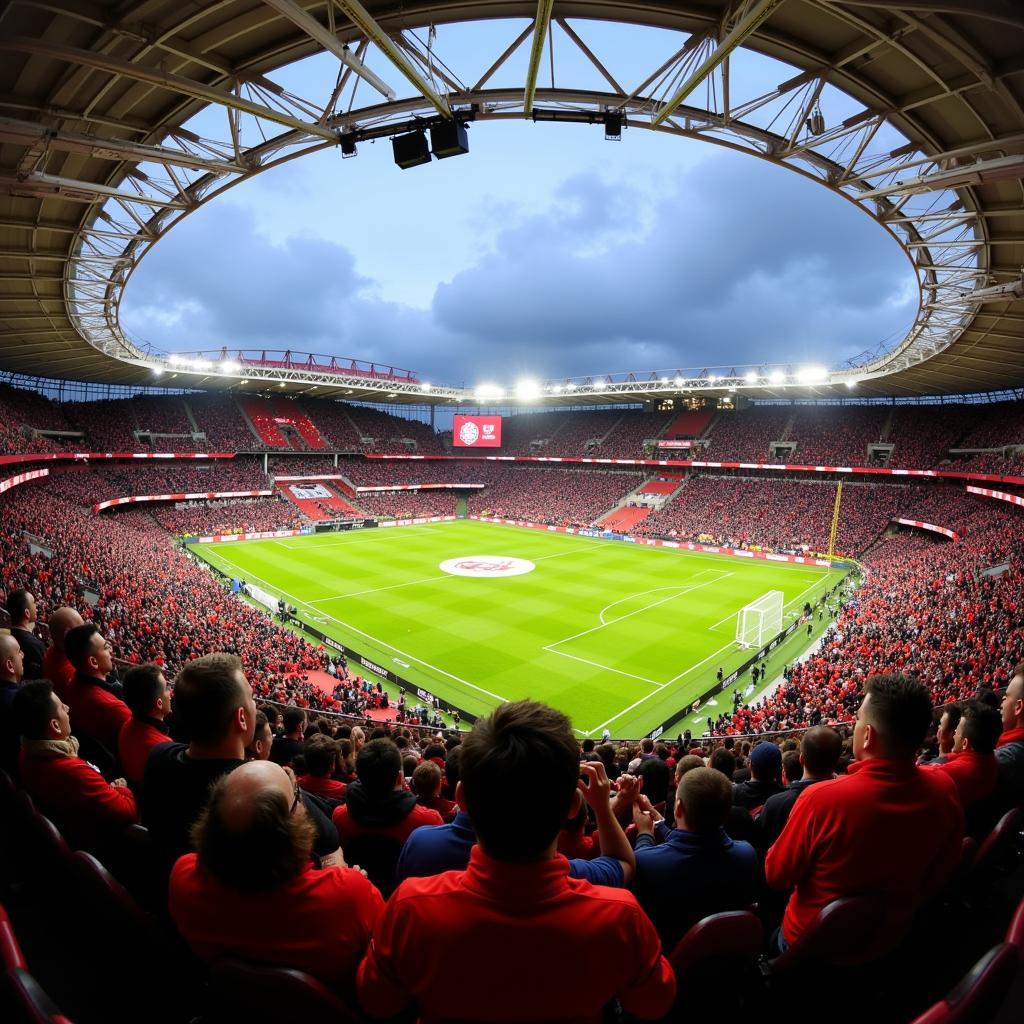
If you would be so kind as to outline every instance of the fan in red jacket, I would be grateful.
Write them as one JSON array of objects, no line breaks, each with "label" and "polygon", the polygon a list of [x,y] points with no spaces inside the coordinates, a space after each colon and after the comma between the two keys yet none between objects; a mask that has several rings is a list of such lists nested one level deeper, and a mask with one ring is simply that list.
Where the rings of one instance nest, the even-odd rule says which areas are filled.
[{"label": "fan in red jacket", "polygon": [[67,706],[60,701],[48,680],[25,682],[19,689],[12,706],[16,726],[22,738],[19,768],[22,783],[42,812],[51,817],[63,833],[74,843],[93,848],[100,846],[117,831],[138,821],[135,799],[123,778],[108,784],[96,768],[78,756],[78,741],[72,736]]},{"label": "fan in red jacket", "polygon": [[[462,745],[460,794],[478,836],[467,870],[404,880],[387,904],[358,973],[357,989],[362,1008],[372,1016],[392,1017],[414,1004],[421,1024],[443,1021],[504,1021],[571,1020],[579,1024],[601,1021],[603,1007],[616,998],[632,1017],[659,1019],[673,1006],[675,976],[662,954],[657,934],[632,894],[568,877],[568,861],[555,852],[561,824],[578,810],[583,800],[579,749],[567,717],[532,701],[504,705],[478,723]],[[587,766],[588,799],[610,800],[610,785],[602,769]],[[452,965],[458,965],[458,981],[453,984]]]},{"label": "fan in red jacket", "polygon": [[345,804],[334,810],[333,821],[338,831],[342,850],[354,840],[367,836],[390,838],[401,844],[415,828],[425,825],[442,825],[443,821],[439,812],[417,805],[415,796],[405,790],[401,752],[390,739],[380,738],[366,743],[359,751],[356,762],[357,779],[347,787]]},{"label": "fan in red jacket", "polygon": [[943,758],[926,766],[928,770],[943,772],[953,780],[965,812],[977,802],[994,795],[998,779],[998,767],[994,752],[1002,727],[1001,717],[996,709],[975,699],[965,703],[954,734],[953,751]]},{"label": "fan in red jacket", "polygon": [[124,679],[125,702],[133,715],[121,728],[118,740],[117,753],[122,770],[132,786],[141,791],[148,756],[154,746],[168,741],[169,737],[164,721],[171,709],[171,699],[168,685],[160,666],[149,663],[133,667],[127,672]]},{"label": "fan in red jacket", "polygon": [[112,758],[116,756],[120,729],[132,717],[128,706],[112,692],[106,683],[106,678],[113,669],[111,646],[95,623],[87,623],[68,631],[65,637],[65,650],[68,658],[75,669],[75,675],[68,689],[67,702],[79,733],[99,743]]},{"label": "fan in red jacket", "polygon": [[43,656],[42,669],[42,677],[50,680],[59,699],[65,702],[75,671],[64,651],[64,639],[68,631],[85,623],[81,615],[75,608],[65,606],[57,609],[51,614],[47,622],[50,633],[51,643]]},{"label": "fan in red jacket", "polygon": [[345,783],[336,780],[331,776],[338,770],[341,751],[340,743],[323,734],[314,734],[307,739],[301,755],[305,764],[305,773],[298,778],[299,787],[336,804],[344,799],[347,787]]},{"label": "fan in red jacket", "polygon": [[965,818],[953,783],[945,774],[917,767],[913,760],[932,719],[932,705],[926,687],[918,681],[895,675],[879,675],[868,678],[854,731],[854,762],[847,775],[809,787],[796,802],[784,830],[767,855],[765,870],[768,886],[781,890],[793,889],[786,909],[779,948],[795,942],[818,912],[833,900],[852,895],[880,896],[883,908],[874,938],[859,951],[866,961],[894,947],[906,932],[915,911],[939,891],[959,863]]},{"label": "fan in red jacket", "polygon": [[317,870],[310,861],[316,833],[297,788],[283,768],[270,761],[251,761],[222,776],[212,789],[208,805],[193,829],[197,852],[184,855],[176,862],[170,879],[169,909],[178,931],[197,955],[210,960],[227,956],[305,971],[350,997],[356,970],[384,904],[379,891],[358,871],[344,866],[338,853],[324,859],[324,866]]}]

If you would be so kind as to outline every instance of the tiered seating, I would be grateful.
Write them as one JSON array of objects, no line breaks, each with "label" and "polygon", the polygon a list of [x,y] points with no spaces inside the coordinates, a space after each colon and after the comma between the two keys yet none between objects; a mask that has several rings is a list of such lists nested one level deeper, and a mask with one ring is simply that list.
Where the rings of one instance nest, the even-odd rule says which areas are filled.
[{"label": "tiered seating", "polygon": [[715,410],[710,408],[704,408],[695,410],[687,410],[678,414],[672,421],[663,435],[668,439],[694,439],[700,437],[714,418]]},{"label": "tiered seating", "polygon": [[600,520],[599,525],[604,529],[619,533],[628,533],[633,531],[636,526],[650,515],[651,509],[645,506],[623,506]]},{"label": "tiered seating", "polygon": [[238,501],[216,501],[208,503],[184,503],[172,506],[155,506],[152,511],[153,518],[168,531],[176,535],[202,536],[219,534],[263,532],[298,528],[308,520],[295,507],[279,498],[263,498]]},{"label": "tiered seating", "polygon": [[358,496],[359,505],[371,516],[399,519],[456,515],[456,496],[454,492],[437,490],[429,491],[408,491],[365,493]]},{"label": "tiered seating", "polygon": [[143,447],[133,434],[139,427],[135,417],[134,402],[129,399],[66,403],[63,408],[67,419],[76,429],[84,432],[89,448],[101,451],[135,451]]},{"label": "tiered seating", "polygon": [[238,398],[241,408],[256,430],[264,446],[271,448],[286,448],[290,447],[288,440],[279,428],[274,410],[265,400],[248,396]]},{"label": "tiered seating", "polygon": [[642,477],[637,473],[603,472],[588,469],[576,470],[546,469],[498,464],[487,489],[469,494],[468,505],[470,514],[495,516],[565,526],[587,526],[638,485]]},{"label": "tiered seating", "polygon": [[285,482],[278,485],[279,492],[285,500],[294,505],[308,519],[316,521],[346,517],[357,517],[362,514],[349,502],[339,495],[325,481],[319,484],[328,492],[327,496],[316,498],[301,498],[292,491],[292,483]]},{"label": "tiered seating", "polygon": [[645,413],[634,410],[625,410],[622,414],[621,418],[599,447],[591,453],[600,457],[623,458],[643,458],[643,444],[645,440],[659,436],[671,414],[659,413]]},{"label": "tiered seating", "polygon": [[157,433],[182,434],[190,434],[193,428],[188,418],[183,399],[175,396],[135,396],[130,400],[134,417],[141,430],[151,431]]},{"label": "tiered seating", "polygon": [[598,410],[573,413],[554,439],[552,443],[542,454],[547,455],[572,457],[585,456],[603,457],[607,454],[598,447],[587,448],[588,442],[603,438],[622,418],[623,414],[622,410]]},{"label": "tiered seating", "polygon": [[502,454],[523,456],[557,454],[553,446],[551,450],[546,447],[535,451],[532,446],[532,442],[545,440],[557,434],[561,427],[568,422],[572,414],[564,412],[546,412],[521,414],[505,417],[503,423]]},{"label": "tiered seating", "polygon": [[296,476],[306,474],[311,476],[332,474],[343,470],[334,466],[333,456],[310,456],[303,458],[290,457],[273,459],[269,463],[269,471],[274,475]]},{"label": "tiered seating", "polygon": [[854,407],[799,406],[795,410],[795,415],[789,438],[798,442],[796,450],[790,461],[797,464],[845,466],[863,466],[867,464],[867,444],[881,441],[881,433],[890,413],[890,408],[876,406]]},{"label": "tiered seating", "polygon": [[415,451],[419,454],[442,454],[439,438],[426,423],[393,415],[367,406],[349,406],[346,410],[360,437],[372,437],[375,441],[372,450],[385,453],[398,453],[408,451],[405,438],[415,441]]},{"label": "tiered seating", "polygon": [[645,482],[638,491],[639,494],[662,495],[669,495],[673,493],[679,485],[679,480],[652,479]]},{"label": "tiered seating", "polygon": [[956,443],[955,447],[968,448],[991,448],[1014,444],[1024,444],[1024,402],[1004,402],[986,406],[972,406],[976,419],[975,423]]},{"label": "tiered seating", "polygon": [[311,449],[325,449],[329,447],[326,441],[312,421],[302,408],[293,400],[281,398],[276,398],[269,401],[275,418],[285,418],[295,427],[307,447]]},{"label": "tiered seating", "polygon": [[892,430],[888,439],[895,446],[887,466],[905,468],[932,468],[948,457],[948,449],[956,444],[976,420],[978,414],[975,406],[946,405],[942,406],[897,406]]},{"label": "tiered seating", "polygon": [[201,430],[207,435],[209,451],[248,451],[261,450],[268,447],[253,434],[232,397],[214,393],[200,395],[188,395],[187,402]]},{"label": "tiered seating", "polygon": [[769,446],[771,442],[785,440],[784,434],[794,410],[788,406],[767,406],[722,413],[709,436],[710,445],[700,457],[716,461],[772,462]]},{"label": "tiered seating", "polygon": [[339,402],[322,400],[314,401],[303,398],[295,401],[296,406],[302,410],[316,425],[320,434],[325,438],[331,448],[342,451],[360,450],[359,436],[348,414],[349,407]]}]

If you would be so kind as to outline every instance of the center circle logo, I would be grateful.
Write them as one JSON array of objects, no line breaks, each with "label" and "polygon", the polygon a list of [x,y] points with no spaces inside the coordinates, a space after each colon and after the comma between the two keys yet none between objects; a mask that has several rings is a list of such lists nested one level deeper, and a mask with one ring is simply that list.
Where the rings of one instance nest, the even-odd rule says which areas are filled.
[{"label": "center circle logo", "polygon": [[476,443],[480,436],[480,432],[476,423],[469,421],[461,425],[459,431],[459,437],[461,442],[466,446],[470,446]]},{"label": "center circle logo", "polygon": [[446,573],[459,576],[485,578],[498,578],[522,575],[533,571],[535,567],[533,562],[520,558],[488,555],[484,556],[466,556],[449,559],[440,563],[440,569]]}]

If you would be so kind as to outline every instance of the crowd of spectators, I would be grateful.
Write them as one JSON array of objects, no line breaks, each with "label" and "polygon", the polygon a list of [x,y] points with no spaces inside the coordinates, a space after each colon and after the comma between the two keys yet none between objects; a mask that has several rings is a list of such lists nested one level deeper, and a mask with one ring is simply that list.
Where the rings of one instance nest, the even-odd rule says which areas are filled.
[{"label": "crowd of spectators", "polygon": [[708,435],[709,446],[701,452],[701,458],[715,461],[774,462],[770,448],[771,442],[785,440],[785,434],[795,411],[789,406],[766,406],[721,413]]},{"label": "crowd of spectators", "polygon": [[343,466],[335,467],[333,456],[297,456],[289,458],[278,456],[269,461],[268,467],[271,475],[299,476],[303,474],[316,475],[329,475],[343,472]]},{"label": "crowd of spectators", "polygon": [[797,448],[789,461],[796,464],[858,466],[870,465],[866,451],[868,444],[880,441],[882,433],[891,413],[891,408],[875,406],[850,407],[816,406],[797,406],[786,440],[797,440]]},{"label": "crowd of spectators", "polygon": [[268,498],[176,503],[172,506],[162,505],[152,507],[153,518],[170,533],[180,536],[203,536],[221,534],[263,532],[297,529],[308,521],[292,503],[277,496]]},{"label": "crowd of spectators", "polygon": [[343,403],[332,401],[311,401],[300,397],[295,403],[314,421],[331,448],[341,451],[356,451],[361,449],[358,432],[347,411],[350,408]]},{"label": "crowd of spectators", "polygon": [[232,396],[215,393],[189,395],[187,399],[188,406],[201,431],[206,435],[208,449],[212,451],[262,451],[267,447],[252,431]]},{"label": "crowd of spectators", "polygon": [[359,507],[369,515],[389,519],[403,519],[439,516],[454,516],[456,511],[456,492],[445,490],[425,490],[420,491],[367,492],[359,493],[356,497]]},{"label": "crowd of spectators", "polygon": [[590,469],[545,469],[524,465],[508,465],[498,464],[487,488],[469,493],[468,508],[470,514],[523,520],[560,526],[587,527],[643,481],[643,475],[635,472],[601,471]]},{"label": "crowd of spectators", "polygon": [[[442,450],[438,436],[429,425],[421,421],[394,415],[372,407],[350,405],[345,407],[345,412],[358,433],[359,438],[373,438],[373,445],[361,444],[362,449],[385,453],[402,453],[411,451],[417,454],[441,454]],[[309,402],[307,406],[315,418],[321,404]],[[405,444],[407,440],[414,442],[412,448]]]},{"label": "crowd of spectators", "polygon": [[607,435],[600,446],[588,454],[595,457],[610,458],[639,458],[644,457],[643,445],[645,440],[657,438],[675,415],[670,413],[647,413],[634,410],[624,410],[619,421]]}]

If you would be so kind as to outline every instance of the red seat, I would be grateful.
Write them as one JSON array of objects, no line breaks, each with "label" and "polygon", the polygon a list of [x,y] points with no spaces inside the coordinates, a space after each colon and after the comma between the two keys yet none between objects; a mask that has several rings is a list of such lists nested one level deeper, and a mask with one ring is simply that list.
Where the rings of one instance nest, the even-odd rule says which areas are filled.
[{"label": "red seat", "polygon": [[213,1021],[243,1020],[250,1024],[279,1024],[283,1020],[314,1020],[322,1024],[359,1024],[364,1019],[346,1004],[341,998],[312,976],[294,969],[269,967],[228,959],[216,963],[211,969],[211,988],[215,1006]]},{"label": "red seat", "polygon": [[0,955],[4,970],[27,969],[27,964],[14,931],[13,926],[4,908],[0,905]]},{"label": "red seat", "polygon": [[[844,966],[864,963],[864,947],[874,938],[885,916],[883,902],[878,896],[852,896],[836,900],[821,909],[796,941],[784,952],[769,963],[772,975],[785,974],[807,963],[814,963]],[[894,942],[902,936],[893,936]]]},{"label": "red seat", "polygon": [[982,843],[975,858],[972,874],[975,877],[989,872],[1001,862],[1003,857],[1013,842],[1013,838],[1021,826],[1024,815],[1020,808],[1013,808],[1006,812]]},{"label": "red seat", "polygon": [[71,1024],[69,1018],[62,1014],[32,975],[22,969],[13,969],[5,972],[0,979],[0,1005],[5,1011],[3,1019],[14,1024]]},{"label": "red seat", "polygon": [[728,911],[709,916],[694,924],[679,941],[668,958],[674,969],[681,989],[687,981],[700,979],[700,984],[706,984],[708,971],[736,978],[747,968],[756,964],[763,946],[763,927],[759,919],[749,911]]},{"label": "red seat", "polygon": [[1015,912],[1006,933],[1005,942],[1017,948],[1020,964],[1024,967],[1024,899],[1022,899]]},{"label": "red seat", "polygon": [[1018,953],[1014,946],[1004,943],[989,950],[947,996],[940,1000],[914,1020],[912,1024],[987,1024],[994,1020],[1015,979]]}]

